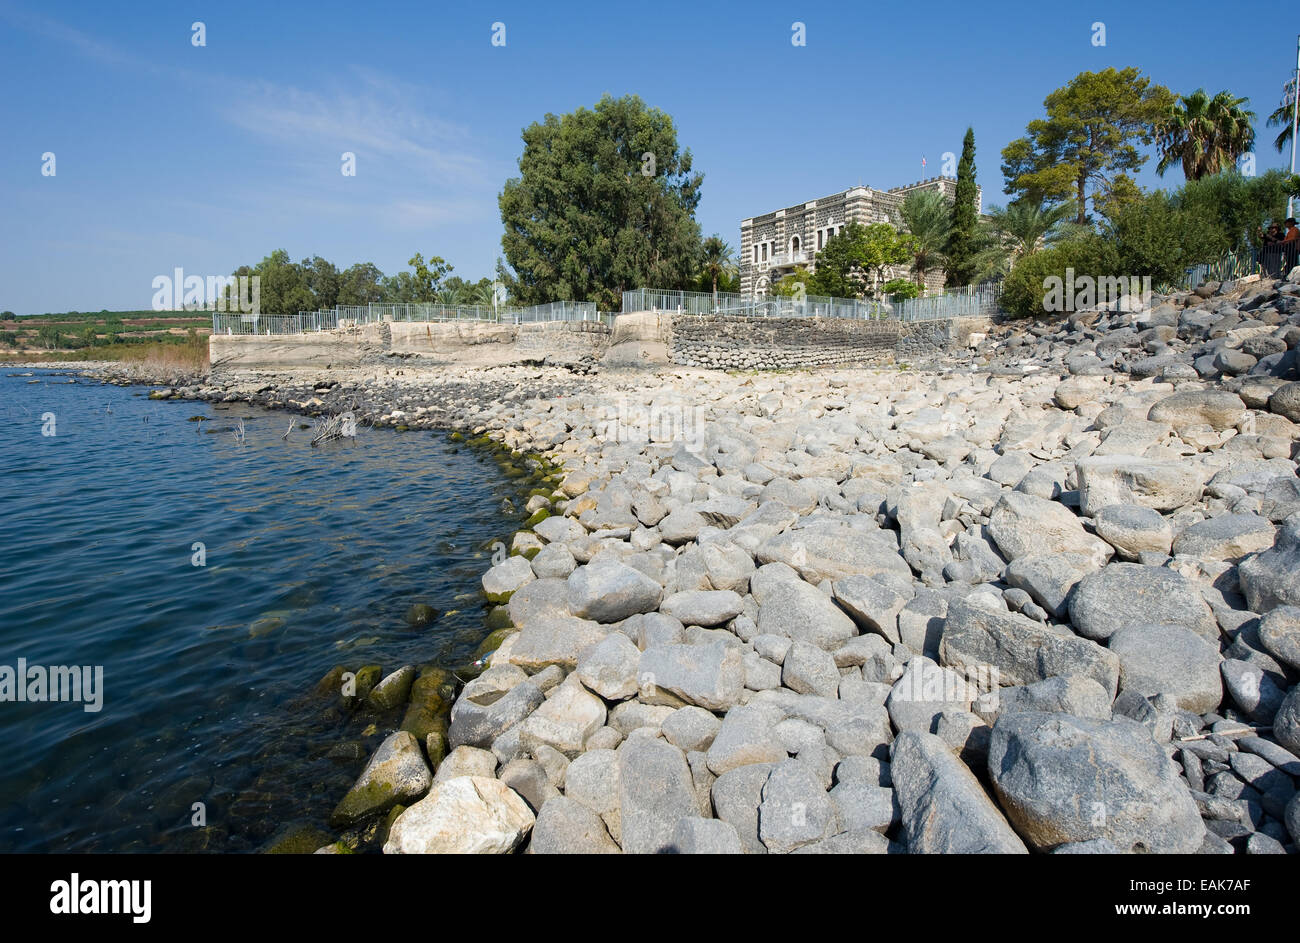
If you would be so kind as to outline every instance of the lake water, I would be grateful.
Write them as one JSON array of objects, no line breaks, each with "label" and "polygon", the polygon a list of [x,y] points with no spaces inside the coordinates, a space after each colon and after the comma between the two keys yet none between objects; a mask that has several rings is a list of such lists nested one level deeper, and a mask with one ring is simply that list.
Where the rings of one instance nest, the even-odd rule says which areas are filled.
[{"label": "lake water", "polygon": [[[255,851],[287,823],[323,824],[377,745],[401,720],[330,709],[305,696],[334,665],[381,664],[384,674],[405,664],[461,665],[487,633],[478,589],[491,541],[509,535],[523,516],[523,480],[506,478],[491,457],[435,435],[360,428],[357,437],[312,447],[303,417],[244,406],[148,400],[144,388],[121,388],[46,372],[0,371],[0,665],[102,667],[102,709],[87,712],[85,703],[0,700],[0,851]],[[413,629],[403,617],[419,601],[444,613],[433,624]]]}]

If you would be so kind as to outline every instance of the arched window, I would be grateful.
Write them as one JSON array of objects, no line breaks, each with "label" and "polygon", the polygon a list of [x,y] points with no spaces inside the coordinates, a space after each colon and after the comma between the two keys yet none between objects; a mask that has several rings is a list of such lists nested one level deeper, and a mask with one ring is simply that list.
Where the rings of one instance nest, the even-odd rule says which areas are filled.
[{"label": "arched window", "polygon": [[800,250],[800,240],[797,235],[791,238],[790,251],[797,254]]}]

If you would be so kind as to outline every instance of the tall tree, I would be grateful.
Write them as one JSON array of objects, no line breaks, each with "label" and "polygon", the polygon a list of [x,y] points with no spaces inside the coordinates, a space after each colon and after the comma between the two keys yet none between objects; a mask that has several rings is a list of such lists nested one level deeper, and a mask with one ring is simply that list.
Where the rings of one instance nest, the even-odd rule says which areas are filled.
[{"label": "tall tree", "polygon": [[1107,69],[1100,72],[1083,72],[1045,98],[1046,118],[1029,122],[1027,136],[1012,141],[1002,152],[1002,171],[1007,180],[1006,193],[1028,197],[1031,202],[1075,200],[1078,224],[1088,224],[1088,200],[1094,188],[1106,186],[1113,174],[1139,170],[1147,159],[1138,146],[1150,144],[1174,97],[1164,86],[1154,85],[1135,68]]},{"label": "tall tree", "polygon": [[674,288],[690,283],[701,239],[694,213],[700,198],[703,175],[693,172],[691,150],[680,151],[672,118],[633,95],[615,99],[607,94],[591,109],[582,108],[562,116],[549,115],[523,130],[524,151],[519,161],[520,175],[507,181],[498,201],[505,230],[501,243],[513,275],[509,275],[510,294],[526,304],[559,299],[593,300],[605,308],[616,308],[625,289],[642,286]]},{"label": "tall tree", "polygon": [[380,301],[382,297],[382,287],[383,273],[372,262],[355,263],[340,274],[340,279],[337,303],[343,305],[363,305]]},{"label": "tall tree", "polygon": [[962,286],[972,283],[976,274],[974,260],[977,250],[976,242],[978,233],[977,192],[975,162],[975,144],[973,128],[968,127],[964,137],[961,157],[959,161],[951,222],[951,228],[946,249],[947,285],[952,286]]},{"label": "tall tree", "polygon": [[1293,107],[1290,102],[1284,101],[1279,107],[1272,112],[1265,123],[1270,127],[1280,127],[1280,130],[1273,143],[1280,154],[1290,141],[1292,136],[1294,120]]},{"label": "tall tree", "polygon": [[1234,166],[1238,158],[1254,147],[1254,113],[1244,107],[1250,101],[1223,90],[1211,98],[1202,88],[1189,95],[1182,96],[1179,102],[1170,105],[1158,127],[1157,143],[1160,156],[1156,172],[1161,175],[1174,164],[1181,163],[1186,180],[1196,180]]},{"label": "tall tree", "polygon": [[700,265],[703,272],[711,279],[713,307],[717,308],[717,299],[719,278],[728,276],[738,268],[734,249],[719,236],[715,234],[702,242],[700,254]]},{"label": "tall tree", "polygon": [[423,303],[432,303],[437,301],[442,287],[442,281],[454,268],[442,258],[432,255],[426,263],[421,254],[417,252],[407,263],[412,266],[415,295],[415,301]]},{"label": "tall tree", "polygon": [[945,249],[949,242],[951,230],[952,210],[943,194],[936,190],[913,190],[907,194],[900,207],[899,214],[906,231],[912,236],[912,263],[917,287],[925,289],[927,272],[946,264]]}]

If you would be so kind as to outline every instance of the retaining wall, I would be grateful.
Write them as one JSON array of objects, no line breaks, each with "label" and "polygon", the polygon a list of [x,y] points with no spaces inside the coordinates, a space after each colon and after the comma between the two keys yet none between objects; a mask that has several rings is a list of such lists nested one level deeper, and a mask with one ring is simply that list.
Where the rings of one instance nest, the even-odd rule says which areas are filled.
[{"label": "retaining wall", "polygon": [[890,320],[859,320],[816,318],[751,318],[722,316],[664,315],[663,338],[672,364],[722,369],[787,369],[849,365],[877,360],[891,351],[898,358],[913,358],[938,353],[966,343],[969,334],[988,319],[968,318],[904,323]]},{"label": "retaining wall", "polygon": [[365,359],[390,353],[446,357],[465,351],[491,352],[500,358],[535,359],[551,356],[567,359],[601,355],[608,343],[611,329],[601,322],[552,322],[515,325],[468,322],[384,322],[334,331],[284,335],[212,335],[209,339],[210,361],[215,368],[256,369],[330,366],[343,367],[360,365]]}]

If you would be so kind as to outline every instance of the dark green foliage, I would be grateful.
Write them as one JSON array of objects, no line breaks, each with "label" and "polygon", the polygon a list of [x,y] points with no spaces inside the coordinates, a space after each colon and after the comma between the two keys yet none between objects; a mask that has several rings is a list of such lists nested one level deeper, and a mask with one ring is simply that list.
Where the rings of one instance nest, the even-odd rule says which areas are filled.
[{"label": "dark green foliage", "polygon": [[975,259],[977,252],[978,217],[975,204],[977,198],[974,136],[972,128],[968,128],[964,138],[962,152],[957,171],[957,180],[951,217],[951,225],[946,252],[946,277],[948,286],[963,286],[974,282],[977,271]]},{"label": "dark green foliage", "polygon": [[623,290],[641,286],[686,287],[696,273],[701,236],[693,215],[700,198],[702,175],[693,172],[691,150],[680,151],[672,118],[633,95],[615,99],[607,94],[591,109],[582,108],[562,116],[551,114],[523,130],[524,151],[519,161],[520,175],[507,181],[498,201],[505,230],[501,243],[512,273],[506,273],[512,295],[525,305],[562,298],[597,302],[602,308],[618,308]]}]

